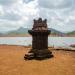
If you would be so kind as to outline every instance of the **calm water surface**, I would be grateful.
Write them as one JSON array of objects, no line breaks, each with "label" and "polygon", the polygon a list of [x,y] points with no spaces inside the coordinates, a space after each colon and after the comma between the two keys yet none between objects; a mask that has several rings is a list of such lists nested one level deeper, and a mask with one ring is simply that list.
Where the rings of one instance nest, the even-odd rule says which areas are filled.
[{"label": "calm water surface", "polygon": [[[32,37],[0,37],[0,44],[4,44],[13,45],[24,45],[25,46],[32,45]],[[60,46],[65,47],[70,45],[71,44],[75,44],[75,37],[49,37],[48,40],[48,45],[51,46]]]}]

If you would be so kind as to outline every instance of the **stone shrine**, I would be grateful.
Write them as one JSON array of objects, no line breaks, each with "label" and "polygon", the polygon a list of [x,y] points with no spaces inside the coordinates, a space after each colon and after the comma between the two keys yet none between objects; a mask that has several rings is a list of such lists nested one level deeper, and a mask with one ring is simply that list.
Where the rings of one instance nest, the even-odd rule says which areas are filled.
[{"label": "stone shrine", "polygon": [[32,36],[32,49],[27,53],[29,54],[25,54],[24,58],[27,59],[43,59],[53,57],[52,53],[49,49],[48,51],[48,35],[49,35],[51,31],[49,30],[48,29],[47,24],[47,20],[45,19],[46,20],[42,20],[42,18],[40,18],[37,20],[34,19],[34,22],[32,30],[28,30],[29,34],[33,35]]}]

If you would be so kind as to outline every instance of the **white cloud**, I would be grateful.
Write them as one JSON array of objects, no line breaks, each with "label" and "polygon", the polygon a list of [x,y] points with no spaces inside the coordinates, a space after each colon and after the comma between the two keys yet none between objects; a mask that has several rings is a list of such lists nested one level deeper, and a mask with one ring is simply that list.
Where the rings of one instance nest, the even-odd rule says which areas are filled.
[{"label": "white cloud", "polygon": [[2,10],[2,6],[0,6],[0,15],[1,17],[4,13],[3,8]]},{"label": "white cloud", "polygon": [[0,4],[5,6],[6,5],[10,5],[18,1],[19,0],[0,0]]},{"label": "white cloud", "polygon": [[48,8],[52,9],[57,8],[58,9],[63,8],[67,8],[73,5],[73,0],[38,0],[40,6],[45,7],[43,8]]},{"label": "white cloud", "polygon": [[[36,1],[33,1],[27,4],[26,3],[23,3],[23,1],[22,0],[17,1],[17,3],[15,3],[13,5],[10,5],[10,6],[7,5],[7,6],[2,5],[2,7],[3,9],[1,9],[1,13],[3,11],[4,14],[3,15],[0,15],[0,20],[1,22],[0,22],[0,25],[2,29],[1,30],[3,31],[3,27],[4,27],[4,29],[6,28],[6,30],[9,30],[10,27],[10,30],[15,29],[15,28],[18,28],[22,26],[24,27],[29,27],[32,26],[32,20],[33,18],[37,17],[38,14],[37,2]],[[15,1],[15,0],[14,0]],[[8,28],[8,29],[7,29]]]},{"label": "white cloud", "polygon": [[23,0],[23,2],[28,3],[32,1],[35,1],[33,0]]},{"label": "white cloud", "polygon": [[70,31],[75,30],[75,24],[74,26],[75,22],[74,24],[75,18],[75,4],[74,6],[75,2],[74,0],[38,0],[39,2],[39,6],[40,12],[39,12],[41,17],[46,18],[48,19],[48,23],[49,27],[51,27],[61,31]]},{"label": "white cloud", "polygon": [[50,27],[54,28],[58,30],[64,31],[68,31],[75,30],[75,0],[0,0],[0,32],[6,30],[4,29],[9,30],[10,30],[18,28],[22,26],[23,27],[32,27],[33,20],[34,18],[38,19],[36,18],[41,17],[44,19],[46,18],[48,21],[48,27]]}]

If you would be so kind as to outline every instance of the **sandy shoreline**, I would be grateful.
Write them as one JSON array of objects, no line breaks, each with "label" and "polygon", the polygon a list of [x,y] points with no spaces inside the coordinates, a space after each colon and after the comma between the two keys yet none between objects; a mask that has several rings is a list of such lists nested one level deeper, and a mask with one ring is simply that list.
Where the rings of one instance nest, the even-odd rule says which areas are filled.
[{"label": "sandy shoreline", "polygon": [[18,46],[12,45],[14,46],[10,45],[12,46],[4,45],[0,45],[0,75],[75,75],[75,52],[69,51],[65,51],[59,50],[60,51],[52,50],[51,50],[54,56],[55,57],[47,60],[40,61],[36,60],[25,61],[23,57],[24,57],[25,53],[27,53],[30,49],[31,47]]}]

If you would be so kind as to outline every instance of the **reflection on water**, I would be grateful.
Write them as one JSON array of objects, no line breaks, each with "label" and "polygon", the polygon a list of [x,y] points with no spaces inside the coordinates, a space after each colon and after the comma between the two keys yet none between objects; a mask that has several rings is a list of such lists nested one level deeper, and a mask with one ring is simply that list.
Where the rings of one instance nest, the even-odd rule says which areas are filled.
[{"label": "reflection on water", "polygon": [[[32,37],[0,37],[0,44],[4,44],[15,45],[23,45],[27,46],[32,44]],[[48,45],[51,46],[67,46],[71,44],[75,44],[75,37],[49,37],[48,40]]]}]

